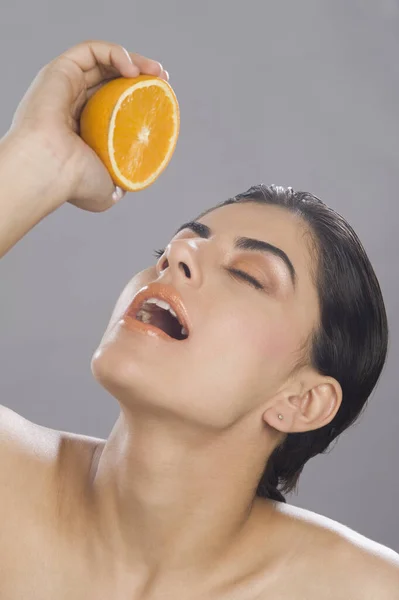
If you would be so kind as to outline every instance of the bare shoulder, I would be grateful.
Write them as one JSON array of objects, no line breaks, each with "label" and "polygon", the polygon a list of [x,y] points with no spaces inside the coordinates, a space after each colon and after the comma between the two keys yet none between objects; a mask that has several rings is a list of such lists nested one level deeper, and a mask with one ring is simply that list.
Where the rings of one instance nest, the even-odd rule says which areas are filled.
[{"label": "bare shoulder", "polygon": [[31,421],[5,406],[0,405],[0,501],[2,510],[7,509],[10,515],[15,511],[18,515],[24,503],[34,510],[46,511],[51,507],[59,480],[66,477],[66,465],[73,461],[77,468],[77,472],[90,462],[94,450],[102,440],[49,428],[35,423]]},{"label": "bare shoulder", "polygon": [[[0,406],[0,513],[7,516],[2,519],[0,530],[0,573],[0,598],[17,598],[37,596],[35,592],[37,585],[45,590],[62,589],[69,586],[68,574],[72,556],[76,548],[76,538],[62,537],[65,532],[69,533],[78,522],[79,511],[71,510],[82,500],[82,476],[91,462],[93,452],[103,440],[56,430],[36,424],[4,406]],[[79,524],[83,523],[80,516]]]},{"label": "bare shoulder", "polygon": [[19,479],[22,486],[23,484],[22,477],[17,476],[23,472],[26,477],[33,475],[34,467],[43,467],[42,471],[45,472],[45,467],[50,465],[55,454],[59,439],[58,432],[40,426],[30,421],[9,408],[0,405],[0,473],[1,483],[7,482],[11,484]]},{"label": "bare shoulder", "polygon": [[321,574],[329,578],[333,577],[336,582],[342,583],[342,589],[348,592],[348,597],[364,600],[377,598],[381,600],[399,600],[399,554],[394,550],[365,536],[334,520],[314,512],[287,504],[279,503],[278,510],[290,519],[296,520],[308,530],[307,540],[310,547],[310,555],[314,557],[313,564],[317,563]]},{"label": "bare shoulder", "polygon": [[[56,431],[49,430],[28,420],[9,408],[0,405],[0,512],[8,517],[2,520],[0,540],[0,561],[3,568],[10,573],[24,560],[24,555],[34,548],[39,548],[43,532],[50,531],[54,522],[52,517],[55,513],[53,498],[55,468],[59,436]],[[4,591],[0,583],[0,592]]]}]

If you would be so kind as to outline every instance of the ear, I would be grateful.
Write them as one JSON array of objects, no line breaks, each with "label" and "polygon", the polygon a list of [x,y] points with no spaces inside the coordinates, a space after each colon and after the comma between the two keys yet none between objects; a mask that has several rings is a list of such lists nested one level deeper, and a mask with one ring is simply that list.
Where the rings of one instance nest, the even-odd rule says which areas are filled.
[{"label": "ear", "polygon": [[290,433],[303,432],[318,429],[330,423],[337,413],[342,401],[342,388],[336,379],[317,374],[308,381],[308,385],[301,384],[302,391],[296,393],[292,389],[287,389],[278,395],[263,415],[264,421],[273,428],[281,432]]}]

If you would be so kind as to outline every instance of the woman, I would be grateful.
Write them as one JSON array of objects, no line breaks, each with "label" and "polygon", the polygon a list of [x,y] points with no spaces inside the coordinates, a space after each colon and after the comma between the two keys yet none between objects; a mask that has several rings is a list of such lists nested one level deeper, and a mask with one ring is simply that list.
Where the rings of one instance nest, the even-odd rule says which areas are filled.
[{"label": "woman", "polygon": [[[386,315],[377,279],[357,236],[343,218],[310,194],[272,186],[257,186],[183,224],[152,266],[133,277],[121,294],[91,365],[94,376],[120,403],[121,413],[107,441],[55,431],[30,423],[9,409],[2,407],[0,456],[2,524],[0,598],[170,599],[399,598],[399,555],[324,517],[287,505],[281,492],[292,490],[308,458],[322,452],[356,419],[377,381],[385,359],[387,343]],[[110,76],[134,76],[141,72],[169,77],[158,63],[105,42],[87,42],[71,49],[42,70],[19,107],[12,127],[0,144],[0,248],[2,256],[36,223],[67,201],[92,212],[109,209],[120,197],[102,164],[77,135],[78,117],[88,95]]]}]

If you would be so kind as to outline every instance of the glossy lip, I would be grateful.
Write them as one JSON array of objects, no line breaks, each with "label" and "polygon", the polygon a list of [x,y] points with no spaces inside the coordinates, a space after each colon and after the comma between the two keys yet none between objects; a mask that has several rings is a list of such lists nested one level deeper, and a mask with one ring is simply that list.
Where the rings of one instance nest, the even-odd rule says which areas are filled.
[{"label": "glossy lip", "polygon": [[[159,331],[166,339],[182,342],[187,340],[191,333],[192,327],[185,307],[182,298],[174,287],[170,285],[154,282],[140,289],[135,296],[133,300],[125,312],[123,316],[134,320],[144,326],[148,332],[158,333]],[[175,312],[179,321],[188,333],[188,337],[183,340],[176,340],[158,328],[150,325],[142,323],[136,319],[137,314],[144,302],[150,298],[157,298],[166,301]]]}]

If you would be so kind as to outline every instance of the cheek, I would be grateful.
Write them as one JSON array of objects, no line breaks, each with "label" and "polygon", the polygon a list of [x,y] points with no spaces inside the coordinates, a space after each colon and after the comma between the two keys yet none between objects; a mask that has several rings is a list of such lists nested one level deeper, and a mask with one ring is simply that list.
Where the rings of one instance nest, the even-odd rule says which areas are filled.
[{"label": "cheek", "polygon": [[232,421],[251,407],[261,398],[273,393],[291,368],[290,355],[294,346],[294,333],[285,314],[284,318],[262,314],[261,318],[253,311],[244,313],[241,309],[209,318],[198,337],[198,343],[193,345],[192,355],[187,355],[187,360],[193,367],[192,372],[202,395],[211,403],[211,398],[224,412],[225,418]]},{"label": "cheek", "polygon": [[294,344],[294,328],[290,326],[289,321],[285,319],[283,320],[277,320],[271,323],[269,322],[257,328],[255,333],[256,341],[263,356],[277,360],[286,358],[293,350]]},{"label": "cheek", "polygon": [[264,312],[261,316],[248,315],[241,321],[241,334],[246,337],[253,350],[261,359],[264,365],[285,363],[295,350],[298,345],[298,332],[293,319],[288,313],[278,310],[265,316]]},{"label": "cheek", "polygon": [[237,360],[261,362],[264,364],[265,359],[274,361],[286,358],[295,347],[295,342],[298,335],[291,316],[282,310],[258,311],[250,311],[246,310],[224,311],[223,315],[208,319],[207,337],[211,338],[214,349],[228,355],[233,348]]}]

